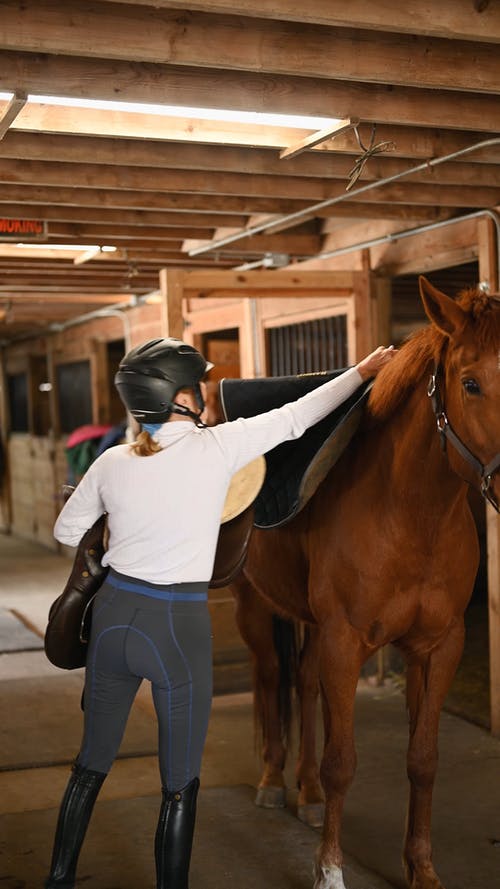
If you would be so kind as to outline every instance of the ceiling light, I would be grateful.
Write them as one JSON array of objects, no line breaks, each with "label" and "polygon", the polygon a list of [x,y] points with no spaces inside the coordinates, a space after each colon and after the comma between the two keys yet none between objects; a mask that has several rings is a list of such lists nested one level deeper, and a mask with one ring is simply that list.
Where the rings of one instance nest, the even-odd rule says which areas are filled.
[{"label": "ceiling light", "polygon": [[203,108],[187,106],[135,103],[54,96],[46,96],[32,94],[28,96],[28,103],[79,107],[100,110],[111,110],[128,113],[136,113],[162,116],[185,117],[199,119],[235,122],[268,126],[282,126],[288,128],[294,127],[314,130],[324,128],[335,122],[337,118],[332,117],[279,114],[252,112],[224,109]]},{"label": "ceiling light", "polygon": [[141,297],[141,301],[149,305],[162,303],[162,295],[160,290],[154,290],[145,295]]},{"label": "ceiling light", "polygon": [[31,250],[36,249],[45,250],[49,249],[53,250],[70,251],[85,251],[93,249],[100,249],[97,245],[67,244],[53,244],[49,242],[42,243],[17,243],[16,247],[21,249],[25,248]]}]

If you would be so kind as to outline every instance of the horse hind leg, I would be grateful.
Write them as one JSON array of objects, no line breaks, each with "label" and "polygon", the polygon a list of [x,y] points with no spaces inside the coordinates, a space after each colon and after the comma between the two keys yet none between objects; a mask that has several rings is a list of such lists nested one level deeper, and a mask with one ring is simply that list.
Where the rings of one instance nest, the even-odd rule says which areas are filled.
[{"label": "horse hind leg", "polygon": [[320,786],[319,771],[316,755],[316,730],[317,704],[319,692],[319,632],[317,627],[306,625],[304,628],[303,641],[297,678],[297,693],[300,709],[300,746],[296,769],[296,777],[298,789],[297,811],[298,819],[312,827],[321,827],[324,820],[324,797]]},{"label": "horse hind leg", "polygon": [[255,801],[256,805],[266,808],[281,808],[286,806],[286,788],[283,773],[286,760],[286,749],[283,739],[284,732],[280,715],[280,666],[274,643],[275,630],[273,613],[252,585],[244,576],[240,575],[230,586],[236,602],[236,620],[241,636],[249,648],[252,664],[255,722],[262,735],[262,753],[264,768],[259,782]]},{"label": "horse hind leg", "polygon": [[322,694],[324,699],[325,729],[325,747],[320,770],[322,784],[325,792],[325,816],[322,840],[316,856],[314,889],[345,889],[342,872],[343,857],[340,842],[341,821],[345,797],[354,777],[356,766],[356,755],[354,741],[354,709],[356,689],[362,664],[366,654],[357,633],[349,626],[337,618],[321,626],[319,667]]},{"label": "horse hind leg", "polygon": [[407,677],[407,704],[409,713],[410,733],[407,760],[407,770],[410,783],[410,793],[403,858],[403,863],[408,884],[411,889],[445,889],[433,868],[430,830],[432,797],[438,757],[438,731],[441,708],[461,657],[464,639],[463,620],[454,624],[447,636],[426,660],[409,658]]}]

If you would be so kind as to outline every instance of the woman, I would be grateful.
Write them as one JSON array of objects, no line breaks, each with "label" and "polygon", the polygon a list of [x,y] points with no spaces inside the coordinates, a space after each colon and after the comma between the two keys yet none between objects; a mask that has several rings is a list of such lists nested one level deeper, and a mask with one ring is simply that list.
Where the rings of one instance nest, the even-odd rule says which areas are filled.
[{"label": "woman", "polygon": [[394,350],[380,347],[352,369],[294,402],[258,416],[208,428],[201,421],[204,405],[201,380],[211,366],[195,348],[175,339],[156,339],[131,350],[122,361],[114,382],[127,409],[143,426],[135,444],[115,446],[101,455],[92,465],[59,515],[53,534],[60,542],[74,546],[102,513],[107,512],[109,543],[103,562],[110,570],[95,600],[85,680],[85,719],[82,745],[61,804],[50,873],[45,889],[73,888],[78,855],[98,792],[117,754],[132,703],[143,677],[151,682],[159,729],[159,758],[163,798],[155,838],[157,889],[187,889],[200,768],[212,697],[210,621],[207,606],[208,581],[211,577],[222,509],[232,474],[286,439],[294,439],[333,410],[391,359]]}]

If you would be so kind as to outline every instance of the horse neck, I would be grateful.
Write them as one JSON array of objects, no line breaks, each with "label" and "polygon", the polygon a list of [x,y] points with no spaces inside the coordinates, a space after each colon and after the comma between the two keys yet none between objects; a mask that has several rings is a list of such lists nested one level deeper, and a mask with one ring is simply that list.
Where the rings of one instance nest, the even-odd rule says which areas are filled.
[{"label": "horse neck", "polygon": [[443,452],[430,401],[426,393],[426,381],[422,380],[411,392],[402,405],[392,416],[382,421],[376,421],[366,436],[374,451],[369,455],[376,466],[384,467],[383,485],[392,498],[399,496],[415,505],[419,503],[432,503],[436,513],[449,510],[453,502],[464,499],[468,486],[450,467],[447,455]]}]

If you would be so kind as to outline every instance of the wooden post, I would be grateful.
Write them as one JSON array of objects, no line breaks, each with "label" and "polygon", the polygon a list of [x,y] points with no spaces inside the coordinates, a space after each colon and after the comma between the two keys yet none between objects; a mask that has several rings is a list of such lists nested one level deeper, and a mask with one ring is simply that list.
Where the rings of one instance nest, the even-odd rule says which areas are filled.
[{"label": "wooden post", "polygon": [[[490,683],[490,699],[491,731],[494,736],[500,737],[500,517],[489,504],[486,508],[487,518],[488,580]],[[498,276],[498,259],[495,228],[492,220],[485,218],[478,222],[479,266],[480,281],[488,284],[490,292],[499,292]]]},{"label": "wooden post", "polygon": [[54,337],[47,337],[47,370],[48,382],[52,385],[49,394],[50,426],[54,443],[61,433],[60,426],[60,420],[58,407],[57,377],[54,352]]},{"label": "wooden post", "polygon": [[369,265],[369,250],[363,250],[363,271],[353,273],[353,281],[355,340],[355,351],[354,360],[358,361],[368,354],[375,346],[374,337],[374,315],[372,307],[372,298],[371,277]]},{"label": "wooden post", "polygon": [[110,410],[109,403],[109,387],[107,369],[107,359],[106,342],[93,338],[89,344],[89,352],[91,371],[92,415],[92,422],[97,425],[108,422]]},{"label": "wooden post", "polygon": [[182,339],[184,330],[183,315],[184,271],[171,268],[160,269],[161,313],[161,328],[162,336]]},{"label": "wooden post", "polygon": [[372,273],[370,277],[371,302],[372,310],[372,325],[373,333],[372,344],[375,348],[378,344],[387,346],[391,344],[392,289],[391,286],[391,279],[386,277],[377,277]]},{"label": "wooden post", "polygon": [[9,466],[8,455],[8,440],[10,429],[10,425],[8,391],[8,382],[5,361],[5,352],[3,348],[0,348],[0,442],[3,453],[4,471],[3,478],[0,479],[0,529],[10,532],[12,521],[12,511]]},{"label": "wooden post", "polygon": [[358,361],[379,345],[389,345],[391,340],[391,282],[389,278],[375,275],[370,268],[370,250],[362,250],[362,271],[353,273],[354,331],[354,350],[350,349],[349,362]]}]

